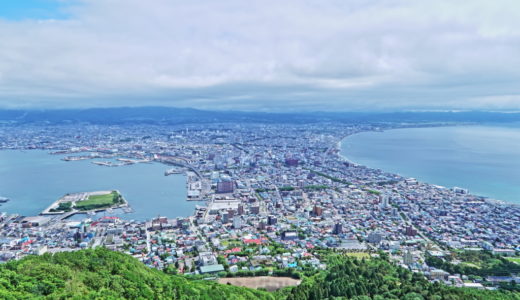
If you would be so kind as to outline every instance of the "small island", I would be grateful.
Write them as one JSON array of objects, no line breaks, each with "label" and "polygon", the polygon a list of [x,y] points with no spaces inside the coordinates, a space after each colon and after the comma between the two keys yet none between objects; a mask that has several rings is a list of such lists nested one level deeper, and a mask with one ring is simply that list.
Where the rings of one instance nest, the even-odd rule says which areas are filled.
[{"label": "small island", "polygon": [[76,213],[84,213],[100,211],[113,208],[119,208],[128,206],[128,204],[119,192],[119,191],[114,190],[112,191],[101,191],[69,194],[67,194],[52,204],[40,214],[43,215],[53,215],[66,214],[69,216]]}]

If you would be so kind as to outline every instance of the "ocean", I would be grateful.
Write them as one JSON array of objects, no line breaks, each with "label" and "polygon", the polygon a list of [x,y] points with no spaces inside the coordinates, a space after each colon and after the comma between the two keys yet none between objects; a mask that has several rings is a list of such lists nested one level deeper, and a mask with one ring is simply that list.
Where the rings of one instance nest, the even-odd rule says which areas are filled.
[{"label": "ocean", "polygon": [[116,215],[129,220],[146,220],[159,215],[170,217],[187,217],[193,214],[197,202],[186,202],[186,179],[184,175],[178,174],[164,176],[164,171],[170,167],[159,163],[139,164],[115,167],[96,166],[88,160],[65,162],[60,159],[64,156],[48,154],[48,151],[36,150],[21,151],[17,150],[5,150],[0,152],[0,197],[9,197],[10,201],[0,206],[0,212],[15,213],[27,216],[37,215],[54,201],[60,198],[67,193],[84,192],[102,190],[119,190],[123,196],[134,210],[134,213],[122,213]]},{"label": "ocean", "polygon": [[469,189],[472,194],[479,195],[520,205],[520,124],[510,124],[500,126],[489,125],[416,128],[387,130],[383,132],[365,132],[346,137],[341,144],[341,155],[355,163],[397,174],[407,177],[412,177],[424,182],[449,187],[455,186]]}]

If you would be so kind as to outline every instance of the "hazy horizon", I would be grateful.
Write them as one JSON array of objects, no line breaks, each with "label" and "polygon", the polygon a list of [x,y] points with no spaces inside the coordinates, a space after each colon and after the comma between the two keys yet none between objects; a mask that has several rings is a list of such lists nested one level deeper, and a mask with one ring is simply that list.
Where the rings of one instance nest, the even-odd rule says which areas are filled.
[{"label": "hazy horizon", "polygon": [[336,110],[322,110],[314,109],[310,110],[300,109],[263,110],[255,109],[213,108],[201,108],[186,106],[158,105],[145,105],[127,106],[121,105],[119,106],[96,106],[74,107],[4,107],[0,106],[0,111],[18,111],[29,112],[62,111],[108,110],[121,110],[130,109],[135,110],[144,109],[142,110],[157,109],[188,110],[206,112],[235,113],[254,113],[277,114],[311,114],[315,113],[332,114],[412,114],[416,113],[420,114],[437,113],[475,113],[506,114],[520,114],[520,110],[502,110],[480,109],[385,109],[381,110],[375,109],[360,109],[356,110],[352,109]]}]

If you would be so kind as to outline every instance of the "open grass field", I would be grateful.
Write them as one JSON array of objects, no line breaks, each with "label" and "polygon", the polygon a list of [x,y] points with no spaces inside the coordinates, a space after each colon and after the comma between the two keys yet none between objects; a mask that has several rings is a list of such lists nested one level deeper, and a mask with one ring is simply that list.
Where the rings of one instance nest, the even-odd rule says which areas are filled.
[{"label": "open grass field", "polygon": [[520,264],[520,257],[506,257],[506,259],[517,264]]},{"label": "open grass field", "polygon": [[283,277],[261,276],[256,277],[245,277],[225,278],[221,278],[217,281],[222,284],[229,284],[237,286],[242,286],[256,289],[259,288],[264,288],[269,291],[273,291],[289,286],[295,286],[300,284],[301,280],[294,279],[289,277]]},{"label": "open grass field", "polygon": [[474,263],[466,262],[461,262],[460,264],[465,266],[472,267],[479,269],[481,268],[480,266]]},{"label": "open grass field", "polygon": [[347,252],[346,255],[350,257],[354,257],[359,259],[366,258],[366,259],[370,258],[370,255],[368,253],[362,252]]},{"label": "open grass field", "polygon": [[115,203],[118,196],[118,193],[114,191],[114,192],[108,194],[102,195],[93,195],[89,196],[87,200],[79,201],[75,203],[75,208],[79,209],[80,210],[87,210],[95,208],[109,207]]}]

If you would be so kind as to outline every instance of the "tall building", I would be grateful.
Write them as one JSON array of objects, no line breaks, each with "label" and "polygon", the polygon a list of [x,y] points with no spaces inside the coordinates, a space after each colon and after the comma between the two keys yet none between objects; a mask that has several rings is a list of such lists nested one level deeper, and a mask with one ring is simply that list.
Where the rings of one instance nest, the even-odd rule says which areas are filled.
[{"label": "tall building", "polygon": [[367,239],[369,243],[376,244],[380,243],[382,239],[382,235],[380,233],[374,232],[372,232],[368,235]]},{"label": "tall building", "polygon": [[244,215],[245,211],[244,206],[241,204],[238,205],[237,214],[240,215]]},{"label": "tall building", "polygon": [[268,225],[276,225],[277,223],[277,218],[275,216],[271,215],[269,217],[268,215],[268,219],[267,221]]},{"label": "tall building", "polygon": [[409,236],[413,236],[417,235],[417,230],[412,226],[407,226],[405,232],[406,235]]},{"label": "tall building", "polygon": [[259,230],[265,230],[266,228],[266,223],[264,221],[260,221],[262,222],[259,222],[258,227]]},{"label": "tall building", "polygon": [[227,223],[229,222],[230,218],[228,213],[226,212],[227,213],[223,213],[222,216],[222,223],[226,224]]},{"label": "tall building", "polygon": [[259,214],[260,212],[260,207],[258,206],[251,206],[250,209],[250,213],[253,214]]},{"label": "tall building", "polygon": [[403,256],[403,263],[406,265],[410,265],[414,263],[414,258],[412,254],[409,249],[407,249]]},{"label": "tall building", "polygon": [[242,228],[242,218],[239,216],[235,216],[233,219],[233,227],[234,229],[238,229]]},{"label": "tall building", "polygon": [[234,191],[234,187],[235,183],[233,180],[227,179],[222,179],[224,180],[220,180],[217,184],[217,193],[231,193]]},{"label": "tall building", "polygon": [[386,209],[390,207],[389,197],[390,196],[386,194],[382,194],[381,196],[380,194],[380,204],[381,208]]},{"label": "tall building", "polygon": [[286,158],[285,161],[286,166],[295,167],[293,166],[298,166],[299,160],[294,158]]},{"label": "tall building", "polygon": [[333,230],[333,234],[338,235],[343,233],[343,231],[342,224],[340,223],[336,223],[334,226]]},{"label": "tall building", "polygon": [[316,216],[321,216],[323,212],[323,209],[322,208],[318,206],[314,206],[313,210],[313,214]]}]

